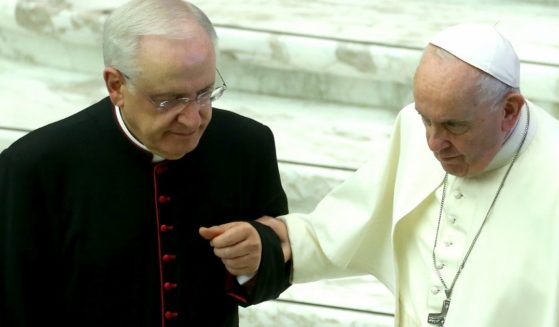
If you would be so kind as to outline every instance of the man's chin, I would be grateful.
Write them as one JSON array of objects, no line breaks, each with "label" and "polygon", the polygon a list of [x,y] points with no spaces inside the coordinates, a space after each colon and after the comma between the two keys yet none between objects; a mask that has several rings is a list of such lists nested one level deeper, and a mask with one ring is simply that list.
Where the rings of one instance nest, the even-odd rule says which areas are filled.
[{"label": "man's chin", "polygon": [[187,146],[179,147],[181,148],[168,149],[154,150],[153,153],[165,159],[170,160],[176,160],[180,159],[189,153],[195,150],[199,142],[195,142],[195,144],[191,144]]},{"label": "man's chin", "polygon": [[441,161],[441,165],[442,167],[448,174],[459,177],[465,177],[467,174],[467,168],[462,164],[453,163],[445,162]]},{"label": "man's chin", "polygon": [[181,154],[172,154],[158,155],[160,156],[167,160],[177,160],[182,158],[182,157],[187,154],[185,153]]}]

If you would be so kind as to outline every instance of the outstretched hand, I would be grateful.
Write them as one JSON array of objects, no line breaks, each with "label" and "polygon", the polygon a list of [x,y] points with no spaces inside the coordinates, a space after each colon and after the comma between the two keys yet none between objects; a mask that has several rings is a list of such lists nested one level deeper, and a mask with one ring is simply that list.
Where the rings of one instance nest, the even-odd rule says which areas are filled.
[{"label": "outstretched hand", "polygon": [[261,260],[262,243],[259,235],[256,229],[250,224],[246,222],[232,222],[221,225],[215,226],[208,228],[202,226],[199,230],[199,234],[205,239],[210,241],[210,245],[213,247],[215,255],[220,258],[228,271],[233,275],[238,276],[255,274],[258,270]]}]

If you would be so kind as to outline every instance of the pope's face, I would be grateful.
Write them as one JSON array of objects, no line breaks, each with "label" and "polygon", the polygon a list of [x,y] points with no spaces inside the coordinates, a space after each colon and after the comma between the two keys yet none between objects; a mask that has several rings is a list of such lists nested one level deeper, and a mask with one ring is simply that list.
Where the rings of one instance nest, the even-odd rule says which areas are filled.
[{"label": "pope's face", "polygon": [[212,112],[211,105],[201,105],[193,101],[181,110],[170,110],[164,113],[157,112],[153,102],[186,97],[193,99],[198,95],[212,88],[215,80],[215,56],[213,44],[202,30],[184,39],[171,39],[158,36],[145,36],[141,38],[138,63],[142,70],[141,75],[136,79],[123,85],[124,103],[121,107],[124,120],[131,133],[151,151],[156,154],[168,159],[178,159],[195,149],[198,143],[210,121]]},{"label": "pope's face", "polygon": [[505,139],[506,133],[502,128],[504,116],[504,110],[497,106],[493,108],[486,102],[480,102],[478,98],[478,89],[476,83],[481,72],[461,61],[455,60],[442,59],[435,54],[426,53],[418,69],[414,81],[414,95],[416,109],[421,116],[425,127],[428,146],[445,171],[453,175],[463,177],[476,175],[482,172],[489,164],[501,147]]}]

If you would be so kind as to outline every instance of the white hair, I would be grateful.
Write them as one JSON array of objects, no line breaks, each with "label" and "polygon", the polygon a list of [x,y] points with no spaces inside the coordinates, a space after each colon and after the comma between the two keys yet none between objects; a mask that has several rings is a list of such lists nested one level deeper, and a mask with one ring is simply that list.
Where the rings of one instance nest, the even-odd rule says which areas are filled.
[{"label": "white hair", "polygon": [[479,102],[484,102],[488,104],[491,110],[496,110],[506,97],[509,93],[521,93],[519,88],[512,87],[506,84],[492,76],[480,70],[480,75],[477,81],[476,86],[478,90],[478,96]]},{"label": "white hair", "polygon": [[105,22],[103,36],[103,53],[105,67],[113,67],[120,70],[131,79],[136,79],[142,71],[137,62],[140,38],[147,35],[157,35],[172,38],[183,38],[185,33],[184,24],[190,22],[194,19],[206,32],[210,38],[215,48],[217,43],[217,35],[211,22],[204,12],[192,4],[182,0],[132,0],[112,12]]}]

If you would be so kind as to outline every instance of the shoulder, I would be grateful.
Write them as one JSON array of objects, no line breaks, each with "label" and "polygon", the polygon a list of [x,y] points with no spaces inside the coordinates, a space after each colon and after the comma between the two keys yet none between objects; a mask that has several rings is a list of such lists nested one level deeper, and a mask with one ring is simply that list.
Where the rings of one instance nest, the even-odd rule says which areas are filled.
[{"label": "shoulder", "polygon": [[250,131],[262,131],[268,129],[265,125],[251,118],[226,110],[214,108],[210,125],[217,128],[222,129],[234,131],[246,131],[247,129]]},{"label": "shoulder", "polygon": [[251,118],[246,117],[230,111],[214,108],[211,121],[206,132],[208,137],[213,137],[226,138],[230,140],[234,140],[252,143],[258,142],[263,140],[268,141],[273,140],[273,134],[269,127]]},{"label": "shoulder", "polygon": [[253,119],[228,111],[214,108],[211,121],[201,139],[197,149],[197,153],[212,153],[212,156],[225,156],[231,158],[258,156],[267,153],[275,153],[275,142],[273,134],[269,127]]}]

